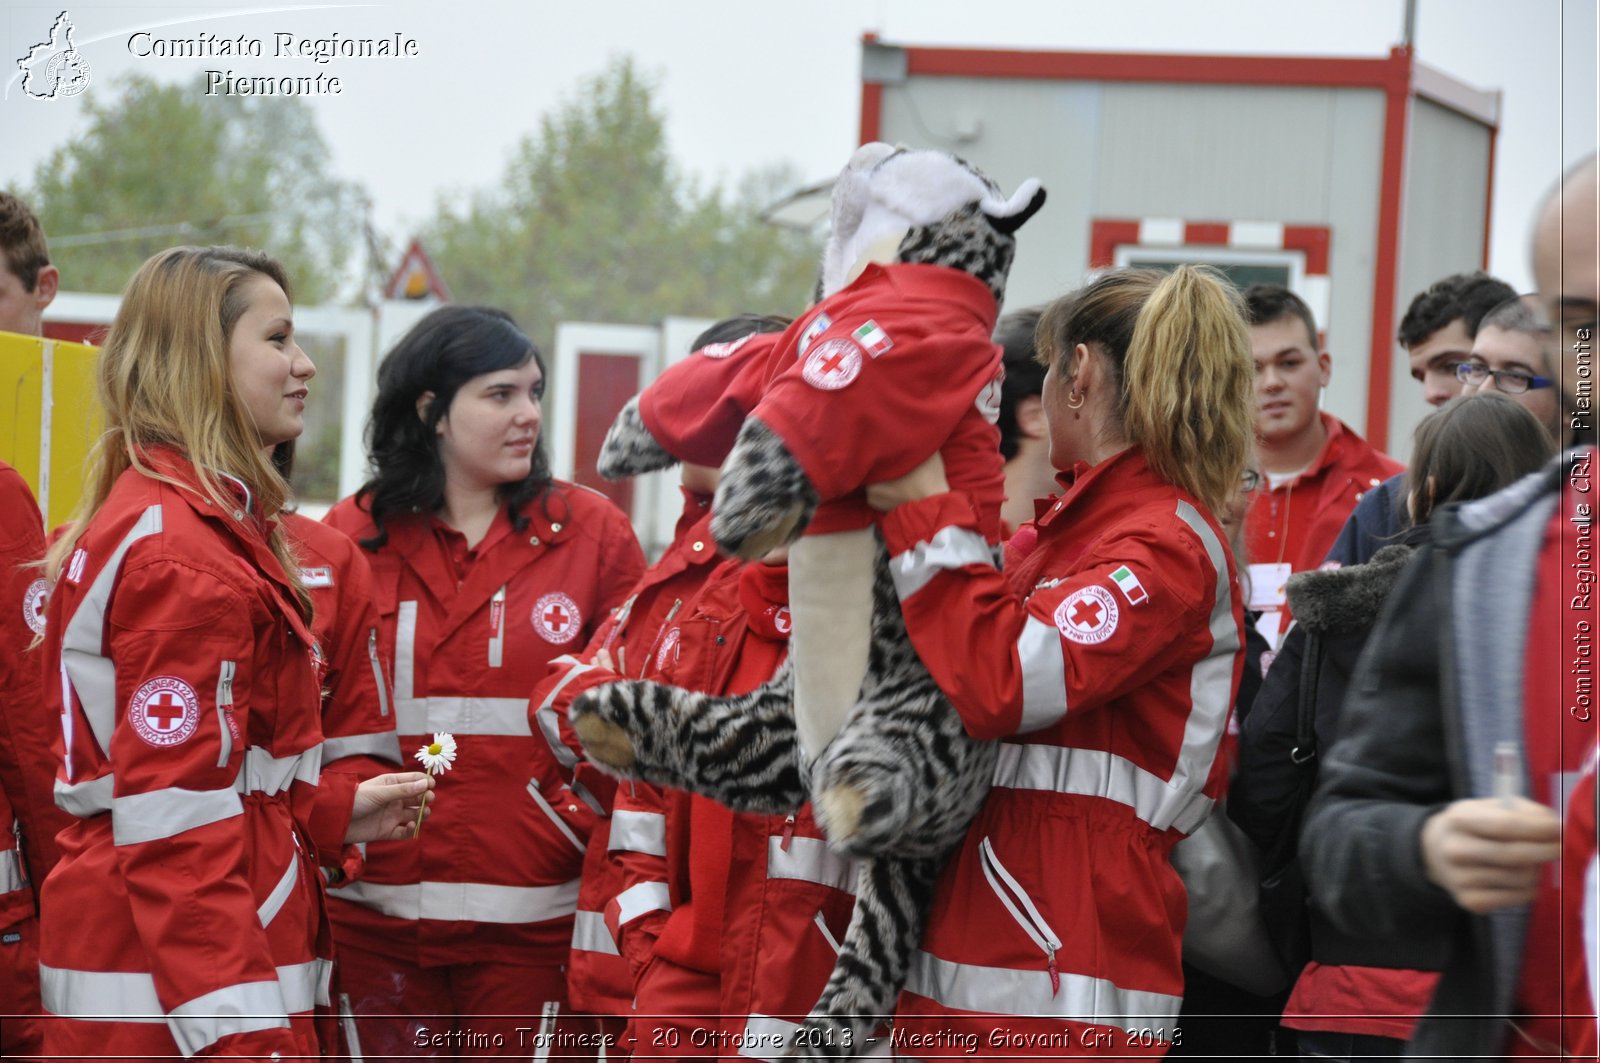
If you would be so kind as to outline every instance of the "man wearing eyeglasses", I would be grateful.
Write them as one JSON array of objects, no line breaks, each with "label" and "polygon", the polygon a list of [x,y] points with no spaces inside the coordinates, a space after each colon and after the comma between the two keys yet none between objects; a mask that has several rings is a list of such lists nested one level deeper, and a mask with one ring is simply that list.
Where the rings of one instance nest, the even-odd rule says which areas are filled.
[{"label": "man wearing eyeglasses", "polygon": [[1560,396],[1551,372],[1548,354],[1551,339],[1538,295],[1526,295],[1501,304],[1482,318],[1468,361],[1457,364],[1456,373],[1463,386],[1463,395],[1483,390],[1497,390],[1535,414],[1559,446],[1567,439]]}]

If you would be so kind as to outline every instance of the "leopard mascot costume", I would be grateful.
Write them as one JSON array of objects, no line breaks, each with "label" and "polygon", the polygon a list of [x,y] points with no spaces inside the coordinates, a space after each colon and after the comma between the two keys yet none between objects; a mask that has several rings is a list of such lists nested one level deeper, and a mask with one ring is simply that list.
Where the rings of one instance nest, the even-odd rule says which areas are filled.
[{"label": "leopard mascot costume", "polygon": [[[743,696],[711,696],[644,681],[622,681],[586,692],[571,706],[571,720],[591,760],[621,775],[706,795],[737,811],[785,814],[809,800],[832,849],[860,860],[854,911],[828,984],[793,1042],[794,1055],[850,1055],[894,1004],[921,936],[936,876],[975,816],[990,786],[997,747],[973,740],[920,661],[905,628],[887,557],[862,500],[862,487],[904,475],[937,450],[944,458],[953,490],[966,490],[992,518],[990,543],[998,543],[1002,477],[994,420],[998,410],[999,352],[990,340],[1015,250],[1014,232],[1043,204],[1044,190],[1032,179],[1007,199],[995,183],[953,155],[873,144],[858,148],[836,184],[817,304],[782,334],[695,352],[624,407],[603,444],[599,471],[609,478],[634,475],[684,460],[723,466],[711,530],[722,549],[749,560],[790,541],[791,654],[770,683]],[[695,407],[715,410],[683,431],[652,396],[673,395],[679,382]]]}]

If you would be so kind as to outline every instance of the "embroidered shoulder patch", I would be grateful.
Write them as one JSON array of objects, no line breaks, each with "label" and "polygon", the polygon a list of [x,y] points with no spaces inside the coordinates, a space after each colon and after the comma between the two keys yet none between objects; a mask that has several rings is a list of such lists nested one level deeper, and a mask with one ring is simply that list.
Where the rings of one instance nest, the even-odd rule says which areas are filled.
[{"label": "embroidered shoulder patch", "polygon": [[819,313],[815,319],[804,329],[797,342],[797,357],[803,357],[812,343],[831,327],[832,321],[826,313]]},{"label": "embroidered shoulder patch", "polygon": [[41,577],[32,582],[25,593],[23,603],[23,613],[25,621],[34,634],[41,635],[45,629],[45,611],[47,602],[48,582]]},{"label": "embroidered shoulder patch", "polygon": [[531,615],[531,621],[536,631],[547,641],[554,644],[564,644],[576,638],[582,625],[581,614],[575,601],[562,592],[552,592],[544,595],[537,600]]},{"label": "embroidered shoulder patch", "polygon": [[159,748],[175,746],[188,740],[196,732],[200,716],[199,700],[193,687],[182,679],[163,675],[151,679],[139,686],[130,699],[128,714],[129,722],[141,739],[150,745]]},{"label": "embroidered shoulder patch", "polygon": [[1141,605],[1149,601],[1149,596],[1136,575],[1127,565],[1123,565],[1110,574],[1110,578],[1126,599],[1130,605],[1135,606]]},{"label": "embroidered shoulder patch", "polygon": [[879,326],[875,320],[869,320],[852,332],[852,338],[865,349],[866,353],[873,358],[877,358],[892,348],[894,344],[886,331]]},{"label": "embroidered shoulder patch", "polygon": [[1101,643],[1111,637],[1118,625],[1119,609],[1116,600],[1109,591],[1098,585],[1090,585],[1072,593],[1057,606],[1053,619],[1063,636],[1076,643],[1090,645]]},{"label": "embroidered shoulder patch", "polygon": [[821,390],[838,390],[847,386],[854,381],[859,374],[862,364],[861,350],[851,340],[833,339],[821,344],[807,356],[801,372],[807,383]]}]

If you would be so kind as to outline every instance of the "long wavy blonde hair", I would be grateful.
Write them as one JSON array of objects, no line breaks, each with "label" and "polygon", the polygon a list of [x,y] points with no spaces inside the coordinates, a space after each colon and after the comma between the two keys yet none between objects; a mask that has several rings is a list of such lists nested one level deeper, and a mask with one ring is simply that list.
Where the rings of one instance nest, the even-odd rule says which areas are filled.
[{"label": "long wavy blonde hair", "polygon": [[[231,381],[228,341],[248,306],[247,287],[258,276],[272,280],[293,297],[281,263],[261,252],[229,247],[175,247],[151,256],[131,278],[97,361],[97,393],[106,426],[89,453],[84,494],[64,535],[51,548],[46,559],[47,576],[54,581],[83,530],[101,509],[118,478],[131,467],[146,476],[171,482],[143,461],[142,449],[162,443],[180,449],[193,464],[202,493],[226,512],[238,508],[221,481],[223,474],[243,482],[251,493],[258,515],[269,520],[283,508],[290,489],[262,447],[261,440]],[[274,529],[268,541],[295,591],[302,614],[310,619],[311,601],[300,581],[298,564],[281,530]]]},{"label": "long wavy blonde hair", "polygon": [[1237,489],[1247,461],[1254,432],[1253,360],[1242,298],[1225,278],[1206,266],[1181,266],[1172,273],[1128,269],[1111,271],[1050,305],[1040,319],[1035,338],[1041,363],[1065,373],[1068,357],[1079,342],[1096,348],[1111,364],[1120,383],[1116,412],[1122,436],[1139,448],[1158,475],[1192,495],[1217,516]]}]

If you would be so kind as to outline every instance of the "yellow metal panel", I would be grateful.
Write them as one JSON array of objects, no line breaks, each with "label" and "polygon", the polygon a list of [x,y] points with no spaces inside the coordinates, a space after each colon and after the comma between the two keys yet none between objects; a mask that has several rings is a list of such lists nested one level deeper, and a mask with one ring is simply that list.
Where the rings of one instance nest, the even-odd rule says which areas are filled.
[{"label": "yellow metal panel", "polygon": [[102,421],[95,397],[94,367],[98,349],[87,345],[0,332],[0,458],[18,469],[39,500],[48,527],[52,528],[69,518],[82,493],[85,460]]}]

